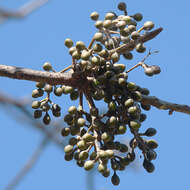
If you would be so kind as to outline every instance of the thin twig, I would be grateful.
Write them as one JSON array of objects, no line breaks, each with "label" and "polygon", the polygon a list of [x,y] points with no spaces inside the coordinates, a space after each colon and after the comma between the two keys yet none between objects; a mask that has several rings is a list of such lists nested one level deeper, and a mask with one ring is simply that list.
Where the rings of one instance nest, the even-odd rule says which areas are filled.
[{"label": "thin twig", "polygon": [[6,190],[13,190],[23,179],[30,171],[32,169],[39,159],[41,155],[49,140],[49,138],[45,137],[34,152],[31,157],[24,166],[19,172],[7,186],[5,189]]}]

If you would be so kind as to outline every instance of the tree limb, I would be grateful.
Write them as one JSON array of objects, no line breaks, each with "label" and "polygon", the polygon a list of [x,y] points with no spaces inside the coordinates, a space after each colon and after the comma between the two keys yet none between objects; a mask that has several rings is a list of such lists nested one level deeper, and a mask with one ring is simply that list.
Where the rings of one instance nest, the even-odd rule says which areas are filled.
[{"label": "tree limb", "polygon": [[36,149],[31,157],[20,171],[7,186],[5,189],[6,190],[13,190],[21,181],[28,173],[34,166],[40,157],[40,156],[42,153],[47,144],[49,139],[47,138],[49,137],[45,137],[42,141],[38,146],[37,149]]},{"label": "tree limb", "polygon": [[169,112],[171,115],[173,111],[180,112],[188,114],[190,114],[190,106],[186,105],[173,103],[162,100],[154,96],[149,96],[143,95],[142,98],[141,103],[146,104],[152,105],[153,106],[159,109],[165,110],[169,110]]},{"label": "tree limb", "polygon": [[35,10],[43,5],[49,1],[47,0],[33,0],[25,4],[17,10],[16,11],[12,11],[1,8],[0,7],[0,12],[1,22],[6,20],[7,19],[12,18],[19,19],[25,17]]}]

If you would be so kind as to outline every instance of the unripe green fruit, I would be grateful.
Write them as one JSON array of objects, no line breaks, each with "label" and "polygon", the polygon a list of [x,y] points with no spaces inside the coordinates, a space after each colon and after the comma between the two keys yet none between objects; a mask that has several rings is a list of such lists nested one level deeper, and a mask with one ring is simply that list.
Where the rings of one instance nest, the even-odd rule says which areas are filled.
[{"label": "unripe green fruit", "polygon": [[108,158],[108,154],[103,150],[100,150],[98,153],[99,157],[103,159]]},{"label": "unripe green fruit", "polygon": [[125,107],[128,108],[132,106],[133,106],[134,102],[134,100],[130,98],[128,99],[124,102]]},{"label": "unripe green fruit", "polygon": [[34,98],[38,98],[39,97],[39,93],[38,89],[36,89],[32,91],[32,97]]},{"label": "unripe green fruit", "polygon": [[120,179],[118,175],[114,172],[114,174],[111,179],[113,185],[119,185],[120,181]]},{"label": "unripe green fruit", "polygon": [[63,92],[63,89],[60,87],[54,89],[54,94],[57,96],[61,96]]},{"label": "unripe green fruit", "polygon": [[51,122],[51,119],[48,113],[46,113],[43,119],[43,123],[47,125]]},{"label": "unripe green fruit", "polygon": [[53,104],[52,106],[52,110],[57,112],[61,111],[61,107],[57,104]]},{"label": "unripe green fruit", "polygon": [[36,82],[36,87],[39,88],[44,88],[45,84],[46,83],[40,82]]},{"label": "unripe green fruit", "polygon": [[127,129],[125,125],[120,125],[118,128],[118,133],[121,134],[125,134]]},{"label": "unripe green fruit", "polygon": [[79,118],[77,121],[77,126],[79,127],[83,127],[85,124],[85,119],[83,118]]},{"label": "unripe green fruit", "polygon": [[120,34],[125,37],[129,36],[130,34],[130,30],[127,28],[123,28],[125,29],[120,30]]},{"label": "unripe green fruit", "polygon": [[154,74],[159,74],[161,71],[160,67],[156,65],[152,65],[151,67],[153,70]]},{"label": "unripe green fruit", "polygon": [[120,30],[123,30],[126,26],[126,22],[122,20],[123,21],[119,21],[116,25]]},{"label": "unripe green fruit", "polygon": [[125,59],[132,60],[133,58],[133,54],[131,52],[127,52],[123,54],[123,56]]},{"label": "unripe green fruit", "polygon": [[123,16],[122,18],[123,22],[124,20],[126,24],[129,25],[131,22],[132,18],[129,16]]},{"label": "unripe green fruit", "polygon": [[42,111],[40,110],[35,110],[34,113],[34,118],[37,119],[41,117],[42,115]]},{"label": "unripe green fruit", "polygon": [[68,112],[73,115],[74,114],[78,113],[77,112],[77,108],[75,106],[71,106],[70,108],[69,106]]},{"label": "unripe green fruit", "polygon": [[66,47],[71,48],[73,45],[73,41],[69,38],[65,39],[65,42],[64,43]]},{"label": "unripe green fruit", "polygon": [[102,164],[99,164],[98,167],[98,171],[101,173],[105,172],[107,168],[107,166]]},{"label": "unripe green fruit", "polygon": [[154,160],[156,159],[157,155],[155,151],[151,149],[146,152],[146,157],[149,161]]},{"label": "unripe green fruit", "polygon": [[76,142],[78,141],[77,138],[73,137],[72,136],[69,140],[69,144],[73,146],[78,143]]},{"label": "unripe green fruit", "polygon": [[76,50],[76,51],[73,52],[72,55],[73,58],[79,60],[81,57],[80,52]]},{"label": "unripe green fruit", "polygon": [[143,28],[145,29],[143,30],[150,30],[154,28],[154,23],[151,21],[146,21],[144,24]]},{"label": "unripe green fruit", "polygon": [[92,169],[94,166],[94,161],[90,160],[89,160],[85,162],[84,165],[84,169],[88,171]]},{"label": "unripe green fruit", "polygon": [[103,38],[103,34],[101,32],[97,32],[96,34],[95,32],[94,39],[97,41],[102,41]]},{"label": "unripe green fruit", "polygon": [[95,160],[97,156],[97,153],[96,152],[92,152],[90,156],[90,160]]},{"label": "unripe green fruit", "polygon": [[128,108],[128,109],[129,114],[133,114],[132,115],[137,113],[138,112],[138,108],[136,106],[132,106]]},{"label": "unripe green fruit", "polygon": [[64,136],[68,136],[70,133],[70,128],[66,127],[61,130],[61,135]]},{"label": "unripe green fruit", "polygon": [[124,2],[120,2],[118,5],[118,9],[122,11],[126,10],[126,3]]},{"label": "unripe green fruit", "polygon": [[105,142],[106,142],[110,141],[111,137],[110,136],[107,132],[105,132],[101,135],[101,139]]},{"label": "unripe green fruit", "polygon": [[96,43],[93,48],[94,51],[99,52],[102,50],[102,45],[98,43]]},{"label": "unripe green fruit", "polygon": [[95,26],[96,28],[101,29],[103,26],[103,21],[99,20],[97,22],[96,20]]},{"label": "unripe green fruit", "polygon": [[93,56],[91,60],[92,64],[99,65],[100,63],[100,58],[97,56]]},{"label": "unripe green fruit", "polygon": [[107,50],[104,49],[98,53],[99,55],[100,56],[104,58],[107,58],[109,54]]},{"label": "unripe green fruit", "polygon": [[133,15],[133,17],[135,20],[139,22],[140,21],[143,19],[143,15],[140,13],[135,13],[137,14]]},{"label": "unripe green fruit", "polygon": [[113,157],[114,155],[114,154],[113,150],[109,149],[104,151],[106,152],[106,153],[109,159]]},{"label": "unripe green fruit", "polygon": [[77,51],[76,50],[76,47],[72,47],[69,49],[69,53],[72,57],[73,52]]},{"label": "unripe green fruit", "polygon": [[84,42],[82,41],[77,41],[76,44],[76,49],[80,51],[86,48]]},{"label": "unripe green fruit", "polygon": [[111,12],[107,13],[105,16],[105,20],[113,20],[115,18],[115,14]]},{"label": "unripe green fruit", "polygon": [[92,12],[90,16],[91,19],[95,21],[98,20],[99,16],[98,12]]},{"label": "unripe green fruit", "polygon": [[116,109],[116,105],[115,102],[111,101],[108,105],[109,110],[114,111]]},{"label": "unripe green fruit", "polygon": [[135,91],[137,88],[136,84],[132,82],[128,82],[127,85],[128,90],[133,91]]},{"label": "unripe green fruit", "polygon": [[113,66],[114,71],[118,72],[116,73],[121,73],[125,71],[126,66],[123,64],[114,63]]},{"label": "unripe green fruit", "polygon": [[79,95],[78,91],[74,90],[76,91],[71,92],[70,97],[71,100],[77,100],[79,96]]},{"label": "unripe green fruit", "polygon": [[84,60],[88,60],[90,57],[90,52],[86,50],[83,50],[81,56],[82,59]]},{"label": "unripe green fruit", "polygon": [[151,139],[146,141],[147,145],[150,149],[156,149],[158,146],[158,144],[155,140]]},{"label": "unripe green fruit", "polygon": [[65,158],[66,161],[71,161],[73,158],[73,154],[65,154],[64,158]]},{"label": "unripe green fruit", "polygon": [[110,27],[111,27],[112,23],[112,21],[110,20],[104,20],[103,23],[103,27],[107,29]]},{"label": "unripe green fruit", "polygon": [[64,147],[64,152],[68,154],[72,152],[73,150],[73,146],[72,145],[68,145]]},{"label": "unripe green fruit", "polygon": [[81,151],[79,154],[79,159],[82,160],[86,160],[87,159],[89,155],[87,151]]},{"label": "unripe green fruit", "polygon": [[49,111],[50,107],[51,106],[47,103],[49,102],[42,102],[40,108],[41,106],[42,111],[47,112]]},{"label": "unripe green fruit", "polygon": [[109,177],[110,173],[110,170],[107,168],[105,172],[104,172],[101,174],[105,177]]},{"label": "unripe green fruit", "polygon": [[94,141],[95,137],[94,139],[94,136],[90,135],[92,134],[87,133],[83,135],[82,138],[84,141],[89,142]]},{"label": "unripe green fruit", "polygon": [[132,98],[136,101],[141,101],[142,99],[142,94],[138,91],[134,91],[132,94]]},{"label": "unripe green fruit", "polygon": [[139,32],[135,31],[134,30],[131,34],[131,38],[134,40],[136,40],[140,38],[140,36]]},{"label": "unripe green fruit", "polygon": [[157,132],[155,128],[149,128],[145,131],[144,135],[148,136],[149,137],[154,136]]},{"label": "unripe green fruit", "polygon": [[136,45],[136,51],[139,53],[144,53],[146,51],[146,47],[143,45],[145,44],[139,43]]},{"label": "unripe green fruit", "polygon": [[47,93],[51,93],[53,90],[53,86],[52,86],[48,84],[46,84],[44,88],[44,89]]},{"label": "unripe green fruit", "polygon": [[111,58],[114,63],[119,61],[120,57],[120,55],[116,52],[112,54],[111,57]]},{"label": "unripe green fruit", "polygon": [[80,167],[83,167],[84,165],[84,161],[79,161],[81,160],[77,161],[77,165]]},{"label": "unripe green fruit", "polygon": [[77,147],[81,150],[85,150],[87,146],[85,141],[84,140],[80,140],[77,144]]},{"label": "unripe green fruit", "polygon": [[143,166],[146,170],[147,172],[152,173],[155,169],[154,165],[149,161],[145,159],[144,158]]},{"label": "unripe green fruit", "polygon": [[32,108],[34,109],[38,109],[40,107],[41,103],[38,101],[33,101],[32,104]]},{"label": "unripe green fruit", "polygon": [[144,122],[145,121],[147,116],[145,115],[147,114],[142,114],[144,113],[140,114],[140,122]]},{"label": "unripe green fruit", "polygon": [[141,123],[137,120],[135,121],[130,121],[130,127],[135,130],[137,130],[141,127]]},{"label": "unripe green fruit", "polygon": [[51,71],[52,70],[52,66],[49,62],[45,62],[43,66],[43,69],[46,71]]},{"label": "unripe green fruit", "polygon": [[121,86],[125,86],[126,82],[127,81],[123,78],[119,78],[118,80],[118,84]]},{"label": "unripe green fruit", "polygon": [[134,31],[136,31],[136,26],[132,25],[129,25],[128,28],[131,33]]},{"label": "unripe green fruit", "polygon": [[127,145],[123,144],[120,144],[120,150],[119,151],[123,153],[127,152],[128,150],[128,149]]},{"label": "unripe green fruit", "polygon": [[73,87],[69,86],[65,86],[61,88],[63,88],[63,93],[68,94],[73,92],[74,91]]},{"label": "unripe green fruit", "polygon": [[128,166],[130,163],[130,159],[127,157],[123,157],[121,160],[121,164],[125,166]]},{"label": "unripe green fruit", "polygon": [[111,116],[109,119],[109,123],[111,126],[115,126],[117,123],[117,118],[115,116]]},{"label": "unripe green fruit", "polygon": [[73,119],[72,115],[68,114],[66,115],[65,115],[64,120],[66,123],[67,121],[67,123],[72,121]]}]

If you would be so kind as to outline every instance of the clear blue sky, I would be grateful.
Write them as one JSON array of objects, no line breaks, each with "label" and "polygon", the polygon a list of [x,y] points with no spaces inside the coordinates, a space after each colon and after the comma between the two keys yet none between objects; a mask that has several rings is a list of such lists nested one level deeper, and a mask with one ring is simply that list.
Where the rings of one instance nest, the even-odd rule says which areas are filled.
[{"label": "clear blue sky", "polygon": [[[4,64],[37,69],[41,69],[41,65],[46,61],[50,61],[56,70],[60,70],[71,63],[71,59],[64,45],[64,39],[70,37],[75,41],[82,40],[89,43],[93,35],[94,30],[93,23],[89,18],[91,11],[98,11],[102,17],[108,11],[116,10],[116,6],[119,1],[113,0],[103,0],[90,1],[84,0],[78,1],[74,0],[66,1],[51,0],[48,4],[36,11],[25,19],[21,21],[8,21],[7,23],[0,25],[0,63]],[[148,87],[152,94],[166,100],[178,103],[190,105],[188,80],[189,80],[190,65],[189,61],[190,57],[189,48],[190,41],[189,32],[190,28],[189,21],[189,10],[190,4],[188,0],[174,1],[167,1],[159,0],[155,1],[145,0],[141,1],[127,0],[129,15],[138,12],[143,13],[144,17],[143,21],[152,20],[157,27],[163,26],[164,30],[157,38],[147,43],[146,47],[161,51],[160,53],[152,56],[147,60],[147,63],[159,65],[162,70],[161,74],[151,78],[145,76],[140,68],[130,74],[129,79],[144,87]],[[97,174],[95,176],[95,185],[97,190],[127,189],[156,190],[164,189],[183,190],[190,189],[190,182],[189,177],[190,165],[189,161],[190,157],[189,147],[190,119],[189,115],[178,113],[169,116],[167,111],[162,111],[152,108],[152,111],[148,113],[148,118],[142,128],[155,127],[159,133],[155,136],[159,144],[159,148],[157,149],[158,157],[155,163],[156,169],[154,173],[148,174],[141,166],[138,170],[130,168],[123,172],[119,172],[121,182],[118,187],[113,187],[109,179],[104,178]],[[16,123],[11,118],[11,110],[4,110],[0,106],[0,126],[1,130],[0,135],[0,189],[4,189],[8,182],[13,178],[30,156],[42,138],[41,134],[31,129],[26,124]],[[64,160],[64,153],[52,143],[46,148],[37,164],[29,174],[24,179],[16,189],[19,190],[47,189],[45,190],[78,189],[85,190],[85,185],[86,173],[82,168],[77,168],[73,162],[69,163]],[[0,78],[0,90],[17,98],[22,97],[30,97],[35,84],[31,82],[20,81],[3,78]],[[12,8],[16,8],[26,2],[26,0],[13,1],[11,0],[0,0],[0,6]],[[135,59],[129,62],[121,60],[122,63],[126,63],[130,67],[142,59],[143,55],[137,55]],[[61,102],[65,109],[70,105],[67,98],[61,97]]]}]

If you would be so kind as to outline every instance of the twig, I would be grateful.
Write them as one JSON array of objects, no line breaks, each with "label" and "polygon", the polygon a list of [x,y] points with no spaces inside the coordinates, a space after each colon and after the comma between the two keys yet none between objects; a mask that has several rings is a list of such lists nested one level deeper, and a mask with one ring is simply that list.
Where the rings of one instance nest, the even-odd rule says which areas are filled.
[{"label": "twig", "polygon": [[12,11],[1,8],[0,7],[0,12],[1,22],[11,18],[18,19],[23,18],[30,14],[32,12],[37,9],[49,1],[47,0],[33,0],[25,4],[17,10],[16,11]]},{"label": "twig", "polygon": [[41,155],[48,142],[49,139],[46,137],[45,137],[34,152],[31,157],[24,166],[19,172],[7,186],[5,189],[6,190],[13,190],[29,172],[34,166],[37,162]]},{"label": "twig", "polygon": [[178,104],[165,101],[158,98],[154,96],[149,96],[143,95],[142,98],[141,103],[146,104],[152,105],[153,106],[159,109],[165,110],[169,110],[171,114],[171,110],[173,113],[173,111],[180,112],[188,114],[190,114],[190,106],[186,105]]}]

